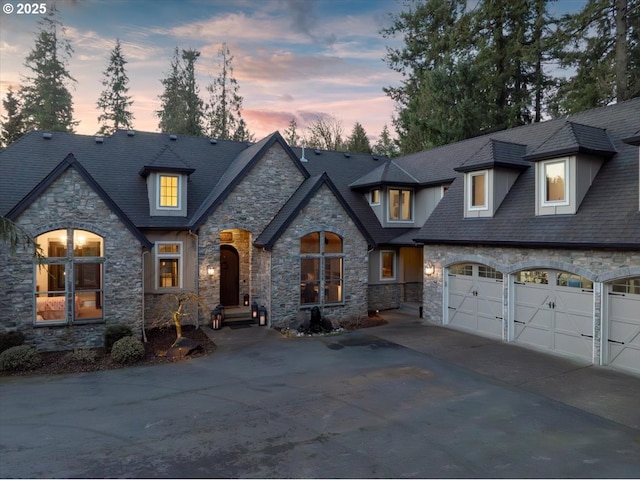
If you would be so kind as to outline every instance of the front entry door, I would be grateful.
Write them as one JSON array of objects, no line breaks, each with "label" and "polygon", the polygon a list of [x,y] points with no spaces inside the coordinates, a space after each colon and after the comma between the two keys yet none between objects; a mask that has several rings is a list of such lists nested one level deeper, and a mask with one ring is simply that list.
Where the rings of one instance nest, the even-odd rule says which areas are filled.
[{"label": "front entry door", "polygon": [[220,282],[220,302],[225,306],[235,306],[239,304],[239,255],[236,249],[229,245],[221,245],[220,266],[221,277]]}]

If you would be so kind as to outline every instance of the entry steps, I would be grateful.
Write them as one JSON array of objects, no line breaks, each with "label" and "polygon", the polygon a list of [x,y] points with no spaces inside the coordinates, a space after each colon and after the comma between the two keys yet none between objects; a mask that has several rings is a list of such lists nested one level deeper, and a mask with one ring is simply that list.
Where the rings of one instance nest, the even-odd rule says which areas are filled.
[{"label": "entry steps", "polygon": [[228,326],[231,328],[239,328],[258,324],[258,319],[253,319],[251,316],[251,308],[247,306],[230,306],[224,308],[224,318],[222,322],[222,327]]}]

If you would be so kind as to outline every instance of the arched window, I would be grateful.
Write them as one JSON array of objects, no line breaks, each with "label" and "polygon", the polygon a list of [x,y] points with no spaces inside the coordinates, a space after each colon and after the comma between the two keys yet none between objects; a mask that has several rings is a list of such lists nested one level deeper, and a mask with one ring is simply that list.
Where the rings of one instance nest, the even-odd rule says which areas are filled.
[{"label": "arched window", "polygon": [[339,303],[343,303],[343,239],[333,232],[319,231],[302,236],[300,243],[301,267],[301,305],[319,305]]},{"label": "arched window", "polygon": [[42,250],[45,257],[40,264],[35,266],[35,323],[40,324],[65,324],[99,320],[103,319],[103,302],[104,246],[102,237],[92,232],[68,228],[47,232],[38,236],[36,240]]}]

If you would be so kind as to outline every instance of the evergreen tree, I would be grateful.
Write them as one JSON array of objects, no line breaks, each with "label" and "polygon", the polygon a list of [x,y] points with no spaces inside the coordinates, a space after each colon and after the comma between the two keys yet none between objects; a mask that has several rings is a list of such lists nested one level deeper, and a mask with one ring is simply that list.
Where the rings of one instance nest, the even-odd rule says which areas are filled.
[{"label": "evergreen tree", "polygon": [[133,103],[130,96],[127,95],[128,89],[128,77],[125,70],[125,65],[127,62],[122,55],[121,44],[119,40],[116,40],[116,44],[110,55],[109,63],[106,69],[103,73],[104,78],[101,82],[105,88],[98,99],[97,106],[102,112],[98,117],[98,122],[102,124],[98,132],[100,135],[109,135],[121,128],[126,129],[133,129],[132,123],[133,115],[129,109]]},{"label": "evergreen tree", "polygon": [[203,135],[202,120],[204,115],[203,108],[203,103],[200,98],[195,76],[195,64],[200,55],[198,50],[182,50],[181,56],[176,46],[171,62],[169,75],[160,81],[164,87],[164,91],[159,97],[161,101],[161,109],[155,113],[160,118],[159,127],[163,133],[195,135]]},{"label": "evergreen tree", "polygon": [[73,120],[73,107],[72,96],[67,86],[67,82],[76,82],[67,69],[68,62],[73,52],[71,45],[64,37],[64,28],[57,15],[56,5],[52,3],[47,15],[39,21],[40,28],[37,34],[34,47],[25,60],[25,66],[33,72],[34,76],[26,78],[26,84],[22,87],[23,107],[23,114],[29,127],[44,130],[73,132],[74,127],[79,123]]},{"label": "evergreen tree", "polygon": [[348,151],[355,153],[371,153],[372,151],[370,143],[365,130],[362,125],[358,121],[354,125],[351,135],[348,137],[346,146]]},{"label": "evergreen tree", "polygon": [[373,152],[376,154],[385,156],[391,158],[395,158],[398,154],[398,150],[397,146],[391,136],[387,125],[385,124],[381,133],[376,143],[373,148]]},{"label": "evergreen tree", "polygon": [[302,147],[301,141],[301,137],[297,134],[297,123],[295,119],[296,118],[292,118],[289,123],[288,127],[284,133],[284,138],[291,147]]},{"label": "evergreen tree", "polygon": [[233,74],[233,68],[232,64],[233,58],[227,45],[223,43],[219,50],[219,75],[207,88],[210,94],[210,100],[207,110],[207,123],[209,127],[209,135],[216,138],[229,139],[240,141],[252,141],[253,137],[241,115],[243,98],[239,94],[239,85]]},{"label": "evergreen tree", "polygon": [[1,118],[3,118],[2,125],[0,132],[0,145],[7,146],[14,141],[21,137],[26,131],[24,118],[22,112],[22,108],[19,96],[13,92],[12,87],[9,87],[6,97],[2,102],[6,115]]},{"label": "evergreen tree", "polygon": [[553,106],[554,115],[565,115],[598,106],[604,106],[615,100],[620,101],[640,96],[640,0],[589,0],[579,13],[565,15],[560,19],[559,26],[555,39],[560,66],[566,68],[573,68],[576,72],[573,77],[561,80]]}]

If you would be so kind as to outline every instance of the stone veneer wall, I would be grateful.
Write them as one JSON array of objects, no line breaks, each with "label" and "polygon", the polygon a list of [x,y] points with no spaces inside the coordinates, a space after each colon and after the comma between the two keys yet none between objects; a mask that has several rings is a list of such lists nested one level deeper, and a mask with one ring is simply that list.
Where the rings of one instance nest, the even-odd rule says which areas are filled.
[{"label": "stone veneer wall", "polygon": [[0,322],[4,328],[14,328],[24,333],[27,343],[43,351],[62,350],[102,346],[105,326],[120,323],[128,325],[137,337],[141,338],[142,318],[142,251],[140,243],[75,170],[70,168],[21,214],[16,223],[34,236],[53,230],[69,228],[81,229],[95,232],[103,237],[105,262],[104,267],[103,302],[104,322],[58,326],[34,325],[34,271],[33,261],[29,253],[23,251],[14,256],[7,256],[4,251],[0,262],[0,283],[8,289],[0,296]]},{"label": "stone veneer wall", "polygon": [[[200,295],[211,309],[219,303],[220,282],[217,274],[213,279],[209,279],[205,272],[207,264],[220,265],[220,232],[229,229],[243,229],[251,234],[252,239],[262,231],[304,180],[303,175],[279,144],[275,144],[251,170],[233,190],[199,230],[199,252],[200,278],[199,287]],[[248,289],[251,299],[266,306],[269,300],[267,296],[270,281],[265,271],[265,258],[256,254],[256,249],[251,247],[251,271]]]},{"label": "stone veneer wall", "polygon": [[404,285],[403,302],[422,302],[423,282],[407,282],[402,285]]},{"label": "stone veneer wall", "polygon": [[424,264],[431,262],[435,267],[435,274],[425,279],[423,295],[424,318],[428,322],[442,325],[444,321],[442,317],[443,299],[443,276],[444,268],[457,263],[475,263],[487,265],[503,273],[504,277],[503,313],[505,330],[503,338],[507,338],[506,330],[509,320],[509,287],[508,274],[523,270],[546,268],[556,270],[566,271],[580,275],[594,281],[594,297],[595,363],[599,363],[602,316],[602,295],[606,293],[603,288],[603,283],[618,278],[640,275],[640,250],[632,251],[604,250],[572,250],[564,249],[455,246],[447,245],[428,245],[424,247]]},{"label": "stone veneer wall", "polygon": [[321,187],[275,244],[271,253],[271,306],[270,311],[271,327],[296,327],[310,315],[310,308],[300,309],[300,238],[309,233],[321,230],[334,232],[342,237],[344,258],[343,271],[343,292],[344,304],[332,306],[325,304],[322,315],[335,323],[342,319],[367,315],[368,247],[367,242],[327,185]]},{"label": "stone veneer wall", "polygon": [[400,307],[402,291],[401,284],[393,282],[395,283],[380,284],[368,285],[368,310],[372,311],[379,310],[395,309]]}]

